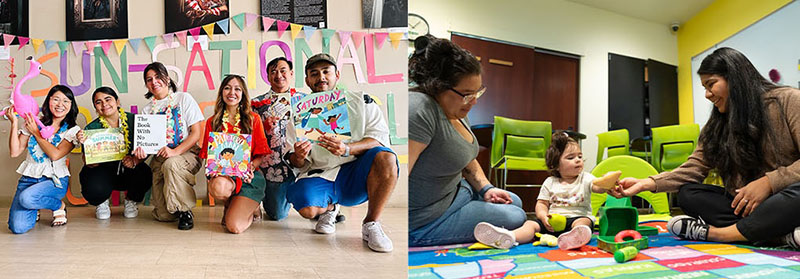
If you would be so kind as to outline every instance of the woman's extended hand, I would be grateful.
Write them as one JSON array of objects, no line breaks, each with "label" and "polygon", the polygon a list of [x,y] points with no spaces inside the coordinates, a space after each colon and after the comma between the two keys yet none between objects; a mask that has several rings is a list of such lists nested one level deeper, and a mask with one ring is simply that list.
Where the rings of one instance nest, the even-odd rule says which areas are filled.
[{"label": "woman's extended hand", "polygon": [[617,198],[628,197],[634,196],[639,193],[643,191],[652,191],[655,186],[655,182],[652,178],[639,179],[628,177],[620,180],[618,184],[620,186],[608,190],[608,193]]},{"label": "woman's extended hand", "polygon": [[510,204],[512,201],[511,197],[507,191],[497,188],[491,188],[493,189],[489,189],[484,195],[485,202],[504,204]]},{"label": "woman's extended hand", "polygon": [[749,183],[742,188],[736,190],[737,193],[730,207],[735,208],[734,213],[736,216],[742,213],[742,217],[746,217],[767,198],[771,195],[772,189],[769,180],[766,176],[762,177]]}]

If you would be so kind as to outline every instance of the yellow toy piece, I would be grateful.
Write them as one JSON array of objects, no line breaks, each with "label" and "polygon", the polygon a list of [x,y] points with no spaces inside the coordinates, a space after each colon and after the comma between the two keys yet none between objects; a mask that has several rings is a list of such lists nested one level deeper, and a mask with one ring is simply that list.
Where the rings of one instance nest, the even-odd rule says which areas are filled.
[{"label": "yellow toy piece", "polygon": [[494,249],[494,248],[479,242],[469,246],[468,249],[471,250],[481,250],[490,249]]},{"label": "yellow toy piece", "polygon": [[536,246],[543,244],[552,247],[554,247],[558,245],[558,238],[552,235],[548,234],[542,234],[537,232],[536,234],[535,232],[535,236],[540,238],[539,241],[533,242],[533,245]]},{"label": "yellow toy piece", "polygon": [[614,188],[616,185],[618,180],[622,173],[621,171],[614,171],[606,173],[603,177],[597,178],[595,178],[592,183],[604,189],[608,190]]},{"label": "yellow toy piece", "polygon": [[548,221],[552,228],[553,228],[554,232],[560,232],[565,230],[566,228],[566,217],[562,215],[553,213],[554,214],[550,214]]}]

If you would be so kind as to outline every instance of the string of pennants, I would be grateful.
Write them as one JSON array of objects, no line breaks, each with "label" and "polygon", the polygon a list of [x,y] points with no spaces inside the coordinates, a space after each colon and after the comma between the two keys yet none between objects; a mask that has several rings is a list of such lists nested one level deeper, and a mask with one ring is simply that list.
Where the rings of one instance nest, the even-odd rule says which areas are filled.
[{"label": "string of pennants", "polygon": [[[302,32],[306,40],[312,38],[318,30],[322,35],[322,42],[327,47],[334,34],[338,33],[343,46],[352,38],[357,49],[368,32],[342,31],[331,29],[319,29],[315,27],[292,23],[250,13],[241,13],[235,16],[190,29],[164,34],[160,36],[166,43],[171,44],[176,37],[182,45],[186,45],[187,36],[192,36],[196,42],[202,29],[209,40],[213,40],[215,26],[219,26],[223,31],[225,35],[229,35],[231,19],[240,31],[251,26],[260,17],[266,33],[274,23],[277,28],[278,38],[283,37],[284,33],[288,30],[293,41]],[[73,41],[64,41],[46,40],[6,34],[2,34],[4,45],[7,49],[15,38],[19,41],[18,51],[29,44],[33,46],[35,54],[43,44],[45,52],[57,44],[61,52],[67,51],[71,44],[74,54],[79,55],[85,46],[87,50],[93,50],[99,43],[106,56],[113,45],[118,53],[122,52],[126,44],[130,45],[137,54],[139,47],[143,41],[151,53],[156,45],[157,36],[150,36],[142,38],[117,39],[109,40]],[[384,43],[389,39],[394,49],[398,49],[400,41],[404,38],[405,32],[373,32],[377,44],[377,48],[381,49]]]}]

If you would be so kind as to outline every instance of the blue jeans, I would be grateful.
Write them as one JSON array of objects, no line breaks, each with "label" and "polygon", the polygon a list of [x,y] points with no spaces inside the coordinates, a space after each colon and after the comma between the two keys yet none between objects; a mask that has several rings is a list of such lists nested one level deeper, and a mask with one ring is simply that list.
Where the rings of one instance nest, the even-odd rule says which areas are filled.
[{"label": "blue jeans", "polygon": [[264,208],[269,219],[277,221],[281,220],[287,217],[292,205],[287,200],[286,194],[288,188],[295,182],[295,175],[291,172],[288,177],[282,182],[274,182],[267,180],[266,183],[265,195],[263,201]]},{"label": "blue jeans", "polygon": [[516,194],[509,192],[512,199],[512,204],[497,204],[486,202],[473,191],[469,184],[462,180],[453,202],[444,214],[430,223],[417,229],[409,231],[409,246],[427,246],[476,242],[473,232],[476,225],[481,222],[487,222],[511,230],[518,228],[524,223],[527,217],[522,207],[522,202]]},{"label": "blue jeans", "polygon": [[34,178],[26,176],[22,176],[19,180],[16,193],[15,193],[9,213],[9,217],[8,224],[11,231],[16,234],[21,234],[26,232],[33,228],[36,222],[37,212],[40,209],[58,210],[61,206],[61,199],[65,196],[69,182],[69,176],[60,179],[62,188],[55,187],[53,179],[46,177]]}]

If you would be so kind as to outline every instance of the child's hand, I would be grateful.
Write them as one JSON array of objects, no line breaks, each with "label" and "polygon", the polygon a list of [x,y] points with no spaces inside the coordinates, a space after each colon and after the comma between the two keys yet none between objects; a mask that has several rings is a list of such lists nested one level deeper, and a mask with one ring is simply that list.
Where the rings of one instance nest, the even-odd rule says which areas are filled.
[{"label": "child's hand", "polygon": [[550,232],[555,232],[555,231],[551,225],[549,224],[549,220],[552,216],[549,214],[546,215],[547,218],[545,218],[541,220],[544,225],[546,230]]},{"label": "child's hand", "polygon": [[84,133],[84,130],[80,130],[76,135],[76,137],[78,140],[80,144],[84,144],[87,138]]}]

